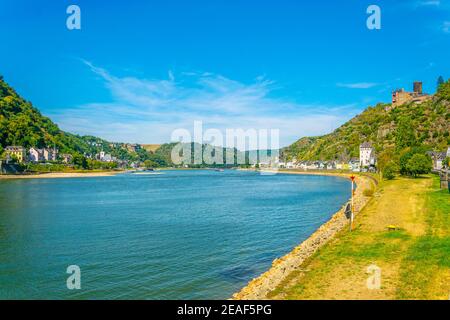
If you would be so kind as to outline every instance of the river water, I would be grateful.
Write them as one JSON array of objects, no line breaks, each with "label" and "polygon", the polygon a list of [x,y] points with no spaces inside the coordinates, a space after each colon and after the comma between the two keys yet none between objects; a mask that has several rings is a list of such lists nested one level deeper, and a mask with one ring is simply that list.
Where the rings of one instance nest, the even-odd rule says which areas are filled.
[{"label": "river water", "polygon": [[[0,299],[226,299],[241,288],[250,280],[268,269],[274,259],[287,253],[312,233],[343,205],[350,195],[348,182],[339,177],[291,175],[287,174],[263,175],[253,172],[226,170],[222,172],[210,170],[167,171],[149,175],[122,174],[110,177],[55,179],[0,180]],[[79,266],[81,273],[81,290],[69,290],[65,282],[69,276],[66,269],[71,265]]]}]

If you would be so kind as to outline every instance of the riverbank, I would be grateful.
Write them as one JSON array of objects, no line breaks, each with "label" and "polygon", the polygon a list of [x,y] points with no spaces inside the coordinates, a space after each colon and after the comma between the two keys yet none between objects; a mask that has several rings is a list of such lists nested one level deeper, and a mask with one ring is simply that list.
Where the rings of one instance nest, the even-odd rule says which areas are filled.
[{"label": "riverbank", "polygon": [[[338,232],[349,226],[349,222],[345,215],[345,204],[338,212],[334,214],[330,220],[323,225],[306,240],[286,255],[273,261],[272,266],[267,272],[249,282],[249,284],[233,295],[233,299],[244,300],[254,300],[267,299],[269,294],[274,290],[293,272],[299,270],[304,262],[308,259],[322,247],[335,237]],[[368,202],[375,187],[375,180],[371,177],[363,175],[356,175],[357,188],[354,197],[354,206],[356,216],[361,211]],[[320,172],[289,171],[283,170],[279,173],[307,175],[324,175],[339,176],[348,179],[352,173]]]},{"label": "riverbank", "polygon": [[54,172],[34,174],[8,175],[0,175],[0,180],[5,179],[3,180],[10,179],[42,179],[65,178],[80,178],[97,177],[101,177],[112,176],[122,173],[117,171],[98,171],[96,172]]},{"label": "riverbank", "polygon": [[[450,196],[447,190],[440,190],[438,178],[433,175],[415,179],[399,177],[391,181],[385,181],[377,190],[373,198],[356,219],[355,231],[351,233],[343,231],[309,259],[297,270],[292,272],[273,290],[266,297],[272,299],[398,299],[448,299],[450,290]],[[381,287],[368,289],[367,282],[370,275],[366,269],[373,264],[381,271]],[[396,227],[396,231],[388,231],[391,225]]]}]

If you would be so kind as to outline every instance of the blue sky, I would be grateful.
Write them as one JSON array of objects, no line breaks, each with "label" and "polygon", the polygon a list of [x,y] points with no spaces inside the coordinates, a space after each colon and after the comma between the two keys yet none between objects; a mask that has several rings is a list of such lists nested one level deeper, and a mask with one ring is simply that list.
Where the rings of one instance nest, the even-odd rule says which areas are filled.
[{"label": "blue sky", "polygon": [[[44,1],[0,0],[0,73],[22,95],[59,124],[62,129],[81,134],[93,134],[110,140],[144,143],[160,143],[169,141],[171,132],[178,128],[192,129],[194,120],[203,120],[204,126],[221,129],[230,128],[280,129],[281,145],[287,145],[302,136],[328,133],[370,105],[389,101],[392,89],[403,87],[410,89],[414,80],[423,80],[425,92],[434,93],[438,75],[450,78],[450,1],[435,0],[385,1],[342,0],[326,1],[263,0],[259,1],[227,0],[102,1],[98,0]],[[371,4],[379,4],[382,14],[382,30],[367,30],[366,25],[366,8]],[[81,7],[82,29],[70,31],[66,27],[66,7],[75,3]]]}]

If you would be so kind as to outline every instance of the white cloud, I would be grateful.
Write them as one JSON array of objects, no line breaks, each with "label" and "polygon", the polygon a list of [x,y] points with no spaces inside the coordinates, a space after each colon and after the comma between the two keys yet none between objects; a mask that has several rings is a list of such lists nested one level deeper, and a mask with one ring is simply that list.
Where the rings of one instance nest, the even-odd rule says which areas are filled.
[{"label": "white cloud", "polygon": [[354,89],[366,89],[374,87],[379,85],[378,83],[366,82],[362,82],[358,83],[337,83],[337,86],[340,87]]},{"label": "white cloud", "polygon": [[275,83],[261,76],[257,78],[254,83],[246,84],[218,75],[207,73],[192,73],[176,76],[170,71],[167,79],[143,79],[132,77],[116,77],[104,69],[96,67],[91,63],[83,61],[94,72],[102,78],[113,97],[113,101],[109,103],[92,103],[71,108],[66,108],[62,111],[52,115],[64,130],[81,134],[96,135],[112,141],[120,141],[144,143],[161,143],[170,141],[171,133],[178,128],[184,128],[192,132],[194,121],[203,121],[205,128],[216,128],[224,132],[226,128],[259,129],[279,129],[282,147],[303,136],[324,134],[330,132],[355,114],[355,105],[333,106],[314,104],[300,104],[291,102],[287,99],[270,97]]},{"label": "white cloud", "polygon": [[450,21],[445,21],[443,24],[442,30],[446,33],[450,33]]},{"label": "white cloud", "polygon": [[417,1],[416,5],[417,7],[426,6],[440,6],[441,2],[440,0],[424,0],[420,1]]}]

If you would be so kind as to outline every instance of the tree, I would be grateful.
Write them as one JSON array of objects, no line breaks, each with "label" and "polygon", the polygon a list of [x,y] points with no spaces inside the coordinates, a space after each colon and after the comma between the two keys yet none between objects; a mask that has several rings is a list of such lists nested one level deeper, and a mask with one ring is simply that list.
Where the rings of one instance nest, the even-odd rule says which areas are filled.
[{"label": "tree", "polygon": [[448,81],[443,83],[439,86],[438,91],[436,95],[440,98],[446,100],[450,100],[450,80]]},{"label": "tree", "polygon": [[388,179],[386,180],[391,180],[395,178],[396,167],[395,164],[391,163],[390,163],[386,165],[383,172],[383,178]]},{"label": "tree", "polygon": [[447,168],[449,168],[450,166],[450,157],[446,157],[444,160],[443,165]]},{"label": "tree", "polygon": [[400,150],[408,147],[412,147],[416,145],[417,141],[415,133],[413,124],[411,118],[407,117],[402,117],[399,121],[397,129],[396,140],[396,146],[398,150]]},{"label": "tree", "polygon": [[377,156],[377,167],[379,171],[384,172],[385,168],[388,166],[393,164],[399,160],[397,155],[395,153],[393,148],[386,148],[380,152]]},{"label": "tree", "polygon": [[408,160],[406,168],[409,174],[415,177],[416,177],[421,174],[425,174],[430,172],[432,168],[432,165],[431,160],[428,156],[421,154],[415,154]]},{"label": "tree", "polygon": [[440,86],[445,82],[443,77],[441,76],[439,76],[437,82],[437,88],[438,90]]},{"label": "tree", "polygon": [[73,164],[76,166],[80,168],[87,169],[88,167],[88,163],[86,157],[80,154],[77,154],[73,156]]},{"label": "tree", "polygon": [[150,169],[158,166],[154,161],[150,160],[145,160],[144,163],[145,168]]}]

